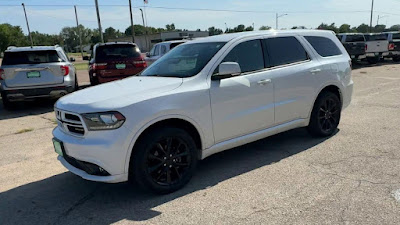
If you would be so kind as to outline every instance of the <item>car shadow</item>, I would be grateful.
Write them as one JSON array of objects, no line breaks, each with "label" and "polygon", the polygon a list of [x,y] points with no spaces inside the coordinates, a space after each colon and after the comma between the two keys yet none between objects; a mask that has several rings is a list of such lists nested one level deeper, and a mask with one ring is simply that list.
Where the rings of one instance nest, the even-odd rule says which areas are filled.
[{"label": "car shadow", "polygon": [[296,129],[227,151],[211,156],[200,163],[197,172],[189,184],[182,189],[172,194],[160,196],[145,192],[139,189],[134,185],[126,183],[116,184],[105,184],[86,181],[68,172],[57,175],[46,179],[31,183],[0,193],[0,224],[109,224],[123,220],[134,221],[144,221],[160,215],[162,212],[153,209],[158,206],[194,192],[203,191],[229,179],[272,164],[307,150],[327,140],[327,138],[312,138],[305,129]]}]

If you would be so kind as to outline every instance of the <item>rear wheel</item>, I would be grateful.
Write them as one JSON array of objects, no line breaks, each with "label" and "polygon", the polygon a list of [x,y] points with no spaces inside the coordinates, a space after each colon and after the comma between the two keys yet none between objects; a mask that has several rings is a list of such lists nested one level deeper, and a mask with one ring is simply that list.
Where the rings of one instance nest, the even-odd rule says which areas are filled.
[{"label": "rear wheel", "polygon": [[322,92],[318,97],[314,105],[310,120],[310,123],[308,127],[308,131],[315,136],[319,136],[323,137],[330,136],[336,131],[341,117],[341,113],[342,105],[338,96],[331,92]]},{"label": "rear wheel", "polygon": [[1,92],[2,101],[3,103],[3,107],[6,109],[10,109],[12,106],[12,104],[9,100],[4,92]]},{"label": "rear wheel", "polygon": [[74,91],[75,91],[79,90],[79,86],[77,76],[75,76],[75,86]]},{"label": "rear wheel", "polygon": [[368,57],[367,60],[369,64],[377,64],[379,61],[380,60],[379,57]]},{"label": "rear wheel", "polygon": [[130,174],[142,188],[161,194],[171,193],[181,188],[187,184],[191,178],[195,170],[198,161],[197,154],[197,149],[193,138],[185,131],[179,128],[165,127],[147,133],[135,146],[133,150],[130,167]]},{"label": "rear wheel", "polygon": [[393,57],[393,61],[396,62],[400,62],[400,56],[395,56],[397,57]]},{"label": "rear wheel", "polygon": [[98,78],[93,76],[92,74],[89,75],[90,81],[91,86],[94,86],[99,84]]}]

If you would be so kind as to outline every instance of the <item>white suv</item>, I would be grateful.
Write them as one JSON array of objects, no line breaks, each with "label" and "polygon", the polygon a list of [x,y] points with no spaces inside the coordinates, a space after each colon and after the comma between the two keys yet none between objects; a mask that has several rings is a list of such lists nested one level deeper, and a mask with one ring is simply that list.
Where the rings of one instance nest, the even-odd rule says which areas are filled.
[{"label": "white suv", "polygon": [[54,106],[59,125],[53,131],[55,149],[62,164],[72,172],[88,180],[112,183],[126,181],[132,178],[143,187],[159,193],[168,193],[183,187],[191,178],[198,161],[216,153],[285,131],[300,127],[306,127],[315,136],[330,136],[337,130],[342,110],[350,104],[353,88],[353,82],[351,78],[351,60],[343,46],[331,31],[306,31],[292,30],[294,31],[250,32],[220,35],[192,41],[178,46],[149,67],[138,76],[85,89],[61,98]]}]

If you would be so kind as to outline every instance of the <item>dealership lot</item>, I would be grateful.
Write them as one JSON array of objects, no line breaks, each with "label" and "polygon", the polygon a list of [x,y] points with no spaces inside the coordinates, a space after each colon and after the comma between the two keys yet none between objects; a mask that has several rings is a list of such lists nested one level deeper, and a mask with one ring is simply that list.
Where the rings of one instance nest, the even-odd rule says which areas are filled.
[{"label": "dealership lot", "polygon": [[[181,190],[169,195],[161,196],[146,193],[129,184],[104,184],[85,181],[65,170],[56,159],[51,140],[51,132],[55,125],[53,109],[54,101],[39,101],[21,104],[13,111],[5,111],[0,103],[0,190],[0,224],[88,224],[132,223],[169,224],[221,224],[242,223],[255,224],[397,224],[400,219],[400,151],[400,100],[400,65],[387,62],[377,66],[357,65],[353,73],[355,88],[352,105],[344,111],[339,130],[333,137],[326,139],[311,138],[304,129],[298,129],[212,156],[201,163],[197,173],[189,184]],[[87,71],[80,71],[77,77],[83,89],[88,83]]]}]

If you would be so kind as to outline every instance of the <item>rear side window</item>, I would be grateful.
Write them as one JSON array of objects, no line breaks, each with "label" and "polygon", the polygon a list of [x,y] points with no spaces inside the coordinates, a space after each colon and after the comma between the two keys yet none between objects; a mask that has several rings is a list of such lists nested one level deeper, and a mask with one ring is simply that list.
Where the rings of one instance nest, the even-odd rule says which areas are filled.
[{"label": "rear side window", "polygon": [[45,63],[62,62],[65,60],[61,59],[55,50],[47,50],[45,51],[41,51],[9,52],[5,52],[4,57],[2,64],[3,65],[9,65],[28,64],[38,64]]},{"label": "rear side window", "polygon": [[126,45],[120,44],[116,44],[118,45],[105,45],[99,46],[96,50],[96,59],[99,60],[113,59],[128,58],[133,58],[140,57],[141,55],[139,50],[136,46],[127,44]]},{"label": "rear side window", "polygon": [[387,38],[385,34],[376,34],[372,35],[366,35],[365,37],[367,41],[380,41],[387,40]]},{"label": "rear side window", "polygon": [[170,50],[171,50],[177,46],[185,42],[178,42],[176,43],[171,43],[170,46]]},{"label": "rear side window", "polygon": [[289,64],[304,61],[309,59],[308,55],[304,48],[298,40],[294,37],[280,37],[274,38],[265,39],[266,46],[270,61],[270,66],[272,67]]},{"label": "rear side window", "polygon": [[263,53],[260,40],[250,40],[252,41],[247,41],[239,44],[233,48],[223,61],[224,62],[237,62],[240,66],[242,73],[244,73],[264,69],[264,62]]},{"label": "rear side window", "polygon": [[167,46],[163,45],[161,47],[161,55],[164,55],[167,51],[166,47]]},{"label": "rear side window", "polygon": [[347,35],[346,38],[345,42],[365,42],[365,39],[363,35]]},{"label": "rear side window", "polygon": [[323,57],[327,57],[341,55],[342,53],[335,43],[330,39],[329,38],[313,36],[305,36],[305,38],[312,46],[317,52],[317,53]]}]

